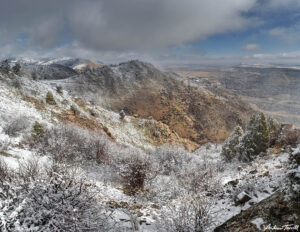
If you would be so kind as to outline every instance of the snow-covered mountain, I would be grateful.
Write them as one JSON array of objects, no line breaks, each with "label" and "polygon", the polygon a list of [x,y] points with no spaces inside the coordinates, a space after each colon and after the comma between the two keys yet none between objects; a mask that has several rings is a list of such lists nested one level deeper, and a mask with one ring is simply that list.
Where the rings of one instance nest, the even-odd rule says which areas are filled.
[{"label": "snow-covered mountain", "polygon": [[[161,71],[150,64],[138,61],[132,61],[114,65],[110,65],[83,70],[79,72],[62,63],[39,64],[26,62],[19,73],[0,71],[0,231],[50,231],[58,229],[65,231],[87,230],[96,231],[176,231],[183,226],[192,232],[196,222],[203,226],[203,231],[213,231],[217,226],[219,231],[235,228],[239,230],[244,226],[254,230],[271,220],[275,222],[277,216],[270,213],[255,215],[253,207],[265,207],[266,212],[281,210],[284,205],[283,217],[292,212],[284,222],[296,220],[294,214],[293,198],[281,200],[280,195],[289,196],[291,183],[296,190],[300,166],[291,159],[299,155],[299,131],[291,125],[277,125],[278,134],[267,134],[276,138],[265,152],[256,155],[252,161],[244,162],[234,159],[228,163],[222,154],[222,145],[215,142],[222,141],[235,125],[247,125],[247,115],[254,111],[228,91],[222,89],[198,88],[188,85],[169,74]],[[243,217],[243,225],[233,222],[235,215]],[[248,124],[244,134],[254,133]],[[203,143],[209,139],[215,143]],[[32,78],[33,70],[38,77]],[[250,212],[245,217],[243,212]],[[203,217],[198,217],[199,211]]]}]

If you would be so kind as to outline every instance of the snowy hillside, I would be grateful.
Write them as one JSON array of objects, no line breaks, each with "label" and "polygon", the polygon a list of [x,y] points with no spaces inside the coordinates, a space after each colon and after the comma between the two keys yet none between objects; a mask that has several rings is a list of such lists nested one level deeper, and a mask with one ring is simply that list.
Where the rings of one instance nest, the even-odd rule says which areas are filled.
[{"label": "snowy hillside", "polygon": [[[82,64],[66,65],[67,59],[50,61],[24,61],[25,66],[17,73],[11,70],[7,73],[0,69],[0,230],[4,232],[15,231],[138,231],[150,232],[159,231],[165,232],[178,231],[212,231],[235,216],[256,206],[278,193],[284,194],[288,203],[293,202],[299,188],[298,182],[300,173],[299,166],[299,131],[292,126],[284,125],[258,115],[253,117],[238,137],[231,135],[224,145],[215,143],[196,144],[183,137],[172,126],[155,118],[113,111],[91,98],[100,97],[99,92],[93,94],[95,80],[102,79],[95,87],[114,86],[117,95],[126,89],[140,88],[145,83],[150,83],[157,79],[162,82],[168,81],[168,75],[164,74],[162,81],[159,71],[152,72],[152,65],[138,62],[130,62],[88,71],[89,75],[75,72],[73,76],[64,71]],[[32,65],[42,65],[48,66],[59,65],[64,68],[61,72],[61,78],[41,78],[33,79],[28,71]],[[266,217],[262,216],[251,224],[262,228],[269,224]],[[213,94],[208,92],[202,95],[204,104],[212,105]],[[293,213],[288,221],[282,220],[283,224],[287,222],[299,220]],[[87,91],[83,97],[77,87],[82,85]],[[265,146],[255,152],[265,138]],[[89,76],[92,80],[82,80],[83,75]],[[187,144],[198,148],[186,150]],[[218,101],[230,101],[230,97],[224,95],[224,100]],[[185,111],[191,113],[189,120],[195,116],[189,111]],[[235,103],[225,103],[230,106]],[[132,70],[138,70],[135,74]]]}]

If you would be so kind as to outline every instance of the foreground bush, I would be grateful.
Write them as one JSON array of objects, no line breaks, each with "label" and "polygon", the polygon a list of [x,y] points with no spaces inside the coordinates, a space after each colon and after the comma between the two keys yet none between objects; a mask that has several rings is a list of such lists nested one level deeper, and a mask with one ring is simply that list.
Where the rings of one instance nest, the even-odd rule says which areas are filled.
[{"label": "foreground bush", "polygon": [[[97,203],[96,194],[98,190],[94,186],[75,175],[74,172],[66,167],[56,164],[47,167],[47,172],[32,172],[29,167],[34,167],[35,171],[38,166],[25,164],[21,168],[22,175],[27,175],[27,179],[19,175],[20,170],[16,173],[12,174],[10,179],[0,179],[0,211],[1,213],[0,230],[4,232],[14,231],[18,232],[35,231],[109,231],[109,222],[103,211],[103,207]],[[23,167],[27,167],[26,171]]]},{"label": "foreground bush", "polygon": [[182,199],[179,205],[176,205],[170,209],[170,215],[163,218],[166,221],[162,222],[167,229],[167,231],[182,232],[203,232],[207,230],[212,221],[212,215],[211,211],[213,203],[207,197],[198,195],[192,195],[194,196],[189,196],[185,199]]},{"label": "foreground bush", "polygon": [[145,185],[146,179],[150,173],[151,168],[150,163],[147,162],[146,159],[143,159],[137,156],[133,156],[129,158],[123,161],[123,162],[120,166],[120,173],[122,180],[125,192],[129,195],[134,195],[140,191],[143,191]]}]

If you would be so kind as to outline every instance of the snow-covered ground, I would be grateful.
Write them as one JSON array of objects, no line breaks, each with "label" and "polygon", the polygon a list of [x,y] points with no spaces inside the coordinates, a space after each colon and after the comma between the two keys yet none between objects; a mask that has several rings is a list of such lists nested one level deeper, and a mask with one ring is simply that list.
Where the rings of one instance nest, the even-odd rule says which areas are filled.
[{"label": "snow-covered ground", "polygon": [[[162,151],[156,150],[144,133],[139,127],[136,118],[128,117],[121,121],[118,114],[86,102],[85,110],[76,104],[75,97],[63,90],[63,94],[58,94],[52,82],[41,82],[30,80],[25,78],[17,77],[21,87],[17,89],[10,86],[7,82],[0,80],[0,159],[6,162],[10,168],[17,169],[20,164],[32,159],[38,159],[41,165],[51,161],[48,156],[38,156],[36,150],[27,145],[21,144],[25,137],[31,135],[32,125],[36,120],[48,128],[60,122],[57,118],[53,117],[53,113],[59,114],[75,105],[80,109],[82,116],[87,118],[91,117],[86,109],[93,109],[98,115],[96,120],[102,125],[107,127],[119,145],[108,149],[114,159],[124,158],[128,145],[133,148],[133,154],[142,153],[151,164],[151,171],[157,174],[145,183],[144,191],[133,196],[127,195],[120,181],[112,181],[118,174],[111,164],[98,164],[91,162],[86,162],[79,167],[85,174],[89,181],[93,182],[101,190],[97,197],[101,203],[111,206],[114,210],[111,217],[115,219],[125,231],[131,231],[133,227],[138,231],[166,231],[165,222],[175,220],[178,215],[177,209],[188,203],[189,197],[200,196],[209,204],[209,212],[212,220],[205,230],[212,231],[217,226],[223,223],[235,215],[268,197],[274,193],[286,187],[287,183],[289,153],[272,154],[271,151],[249,163],[243,163],[236,161],[226,163],[221,155],[221,145],[206,144],[192,153],[176,148],[162,148]],[[28,120],[28,127],[16,135],[12,136],[5,133],[4,128],[10,123],[20,117]],[[42,104],[45,104],[45,96],[50,90],[57,102],[56,106],[47,105],[41,109],[37,108],[34,102],[26,100],[26,97],[35,99]],[[259,228],[263,222],[258,218],[253,223]],[[298,147],[294,152],[300,152]],[[299,166],[296,170],[299,175]]]},{"label": "snow-covered ground", "polygon": [[[211,225],[206,231],[211,231],[217,226],[223,223],[235,215],[266,198],[275,192],[285,187],[289,154],[284,153],[276,155],[272,154],[266,157],[259,158],[249,165],[237,163],[224,164],[224,169],[215,173],[214,179],[219,181],[223,190],[212,196],[208,196],[208,200],[212,203],[210,210],[213,220]],[[121,225],[129,229],[134,224],[138,224],[139,231],[158,231],[161,225],[161,221],[166,219],[164,215],[173,214],[169,211],[173,206],[182,204],[182,195],[177,192],[178,196],[173,197],[168,201],[168,196],[162,197],[161,194],[171,194],[172,190],[168,189],[168,182],[172,185],[172,176],[161,176],[157,178],[167,178],[166,186],[156,186],[164,183],[160,181],[149,187],[156,188],[161,188],[162,193],[157,193],[158,196],[151,199],[145,200],[145,197],[134,197],[126,195],[123,191],[120,185],[104,181],[100,176],[104,173],[101,167],[91,164],[84,167],[87,172],[88,178],[96,184],[101,190],[99,197],[103,203],[115,205],[116,208],[112,216],[115,220],[119,221]],[[18,148],[13,145],[7,152],[10,156],[1,156],[2,160],[6,161],[11,168],[17,168],[20,161],[31,159],[38,156],[33,151]],[[204,145],[196,154],[200,162],[205,162],[210,166],[213,162],[217,167],[222,161],[219,148],[212,147],[208,150]],[[237,202],[239,195],[245,193],[252,199],[243,204],[238,204]],[[40,163],[47,162],[47,158],[43,157],[39,157]],[[236,188],[230,184],[238,180]],[[173,183],[173,188],[181,188],[174,183]],[[1,134],[1,138],[6,137]]]}]

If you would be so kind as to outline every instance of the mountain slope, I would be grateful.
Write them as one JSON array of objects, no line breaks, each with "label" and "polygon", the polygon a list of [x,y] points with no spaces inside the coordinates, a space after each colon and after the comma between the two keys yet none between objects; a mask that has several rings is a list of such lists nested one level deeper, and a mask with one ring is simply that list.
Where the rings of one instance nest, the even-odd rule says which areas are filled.
[{"label": "mountain slope", "polygon": [[211,141],[223,141],[237,124],[243,126],[247,120],[249,115],[253,112],[249,106],[237,98],[237,96],[226,92],[215,92],[211,90],[189,86],[171,75],[160,71],[150,64],[138,61],[132,61],[116,65],[105,66],[92,70],[88,70],[76,76],[58,81],[52,81],[52,85],[60,85],[69,91],[83,97],[85,100],[95,102],[118,113],[122,108],[130,115],[137,115],[143,118],[153,117],[154,119],[167,125],[181,137],[199,144]]}]

